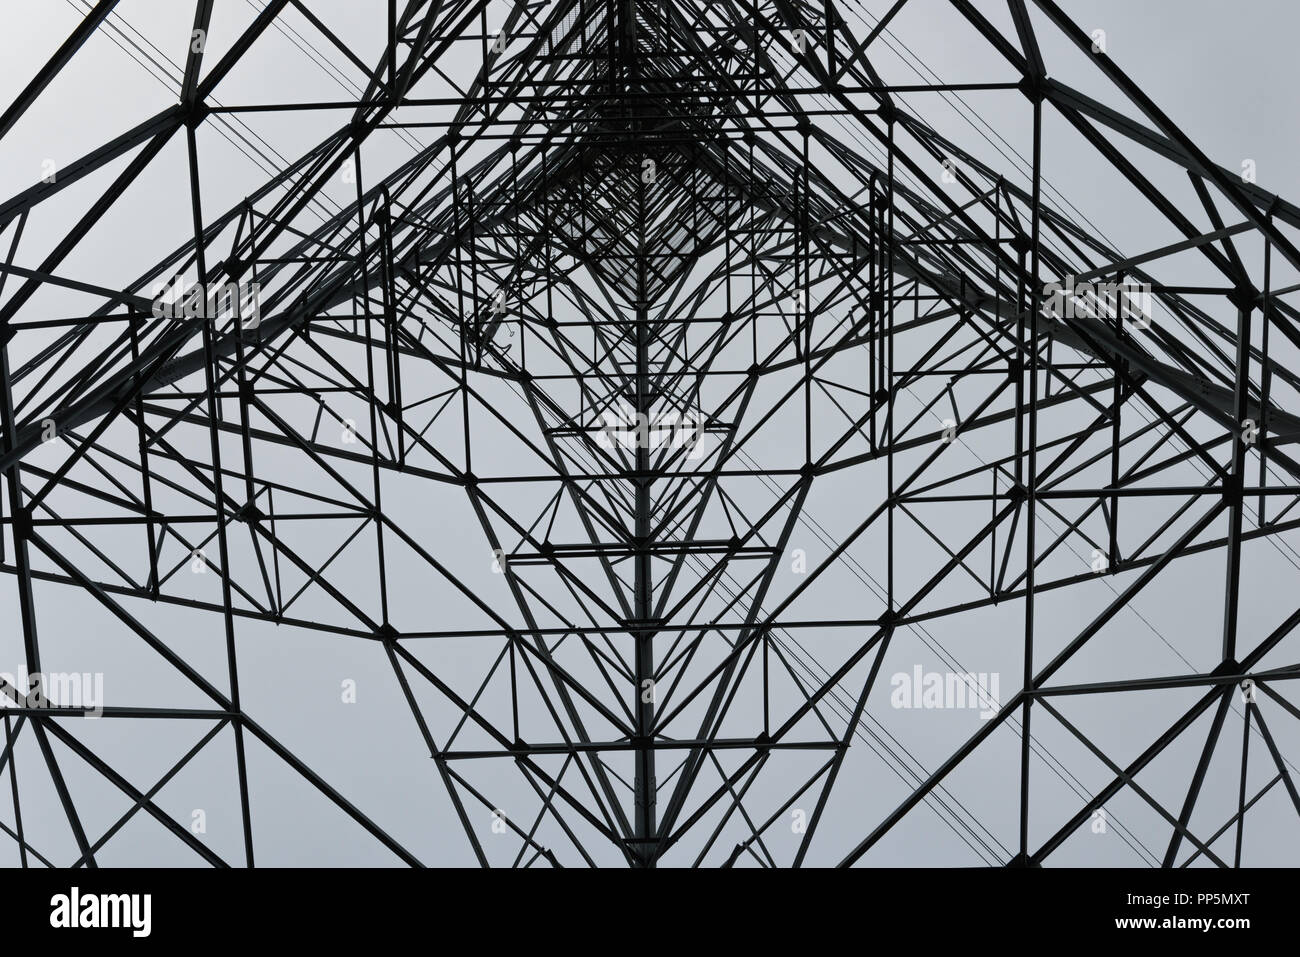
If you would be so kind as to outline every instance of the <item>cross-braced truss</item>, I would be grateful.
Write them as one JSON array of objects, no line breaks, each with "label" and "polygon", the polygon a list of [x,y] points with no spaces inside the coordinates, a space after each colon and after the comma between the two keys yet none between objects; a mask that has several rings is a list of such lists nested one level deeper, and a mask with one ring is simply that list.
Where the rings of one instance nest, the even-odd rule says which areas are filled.
[{"label": "cross-braced truss", "polygon": [[[13,674],[103,673],[101,708],[6,682],[2,769],[14,795],[0,822],[21,864],[91,865],[159,853],[156,835],[214,865],[283,862],[258,853],[293,814],[270,795],[287,776],[339,822],[408,864],[1035,864],[1056,861],[1232,866],[1297,846],[1300,802],[1288,753],[1297,742],[1294,546],[1298,499],[1300,210],[1206,155],[1053,0],[848,2],[603,0],[374,2],[384,43],[364,50],[311,2],[265,0],[218,28],[213,0],[198,0],[182,55],[127,42],[171,80],[175,103],[0,202],[0,402],[4,663]],[[381,736],[351,740],[297,710],[293,680],[344,646],[388,710]],[[98,0],[0,119],[0,150],[87,47],[138,36],[116,0]],[[314,49],[354,92],[311,100],[240,80],[264,67],[286,37]],[[980,77],[960,84],[892,69],[908,30],[927,25],[980,54]],[[271,172],[231,195],[217,137],[265,144],[278,126],[307,144],[290,156],[254,149]],[[108,282],[81,257],[128,241],[141,219],[175,251]],[[1021,126],[988,155],[984,121],[943,133],[925,114],[931,105],[994,101]],[[189,773],[228,803],[223,839],[167,790]],[[1097,185],[1081,212],[1049,184],[1058,160]],[[255,291],[239,308],[205,310],[193,284]],[[1111,240],[1087,217],[1118,208],[1125,234]],[[1058,78],[1053,55],[1087,78],[1092,96]],[[361,786],[368,757],[386,784]]]}]

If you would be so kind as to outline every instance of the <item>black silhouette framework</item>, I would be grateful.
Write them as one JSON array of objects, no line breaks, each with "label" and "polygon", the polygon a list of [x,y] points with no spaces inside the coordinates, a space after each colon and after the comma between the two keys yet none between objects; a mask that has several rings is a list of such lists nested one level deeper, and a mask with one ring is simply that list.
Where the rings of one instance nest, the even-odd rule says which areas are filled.
[{"label": "black silhouette framework", "polygon": [[[3,825],[26,864],[88,865],[147,818],[212,865],[254,865],[259,823],[246,750],[265,749],[406,864],[431,864],[357,801],[347,774],[319,774],[240,700],[237,634],[264,622],[378,649],[445,794],[446,820],[480,864],[869,864],[896,833],[957,835],[982,864],[1041,865],[1125,795],[1129,826],[1110,821],[1147,864],[1241,864],[1246,817],[1265,807],[1264,831],[1294,825],[1300,799],[1282,748],[1300,711],[1286,696],[1300,608],[1252,629],[1244,624],[1243,552],[1285,571],[1296,524],[1297,285],[1299,209],[1209,158],[1053,0],[949,4],[944,28],[989,51],[989,75],[974,83],[885,81],[876,55],[909,13],[898,0],[864,33],[854,3],[690,2],[375,2],[388,40],[370,63],[304,3],[270,0],[222,47],[206,43],[214,2],[198,0],[174,104],[0,204],[0,406],[6,630],[20,629],[28,672],[48,666],[44,605],[75,589],[95,606],[84,630],[126,633],[201,699],[191,708],[119,700],[109,673],[103,718],[125,742],[149,722],[186,721],[199,740],[158,782],[134,783],[82,739],[86,707],[36,699],[9,684],[1,765],[14,795]],[[996,610],[1015,654],[994,660],[974,624],[947,660],[953,672],[1000,672],[1002,695],[935,759],[920,761],[890,729],[889,674],[913,669],[904,643]],[[1132,600],[1191,561],[1211,562],[1223,617],[1200,623],[1214,660],[1171,672],[1119,653],[1077,670],[1097,644],[1140,641],[1120,619]],[[62,267],[78,245],[138,193],[167,149],[184,151],[188,189],[169,178],[177,250],[119,287],[84,281]],[[205,215],[201,136],[307,114],[331,130],[222,215]],[[312,102],[218,103],[223,81],[284,25],[357,83],[358,95]],[[1121,254],[1080,212],[1044,198],[1048,122],[1121,202],[1174,239],[1158,248]],[[1033,122],[1028,157],[999,171],[933,128],[908,104],[997,95]],[[228,861],[157,793],[205,748],[239,790],[241,856]],[[3,139],[89,40],[125,36],[113,0],[100,0],[0,118]],[[258,315],[158,316],[156,290],[175,281],[258,289]],[[33,777],[56,794],[78,854],[54,861],[24,835],[23,783]],[[161,608],[218,622],[227,669],[213,680],[152,617]],[[64,772],[83,762],[129,805],[110,828],[93,829]],[[24,257],[24,230],[76,186],[73,223],[47,253]],[[1141,290],[1146,304],[1130,315],[1082,294],[1044,310],[1049,282]],[[1050,38],[1084,60],[1106,102],[1052,78],[1040,48]],[[1089,719],[1137,700],[1155,722],[1117,743]],[[1004,826],[986,826],[959,798],[957,779],[999,792]],[[482,533],[473,543],[412,520],[417,510],[457,510]],[[41,306],[51,288],[86,304],[74,319]],[[1071,591],[1096,606],[1075,621],[1049,602]],[[996,739],[1010,773],[979,783]],[[397,163],[375,144],[419,142]],[[197,568],[220,595],[194,593]]]}]

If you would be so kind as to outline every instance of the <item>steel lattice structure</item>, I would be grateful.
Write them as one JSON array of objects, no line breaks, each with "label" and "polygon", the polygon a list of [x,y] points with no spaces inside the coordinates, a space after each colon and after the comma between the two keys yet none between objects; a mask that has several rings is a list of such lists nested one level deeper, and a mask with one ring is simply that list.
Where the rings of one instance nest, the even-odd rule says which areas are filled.
[{"label": "steel lattice structure", "polygon": [[[1300,803],[1292,772],[1297,602],[1286,594],[1297,494],[1300,209],[1206,155],[1053,0],[942,3],[943,28],[982,52],[983,75],[962,84],[890,74],[881,63],[920,0],[887,3],[867,21],[860,3],[410,0],[374,4],[384,49],[358,48],[309,2],[266,0],[217,43],[213,0],[198,0],[170,106],[0,202],[0,400],[5,654],[14,667],[104,671],[103,719],[5,682],[3,768],[14,798],[0,822],[22,864],[102,864],[150,828],[200,862],[251,866],[275,825],[249,755],[276,765],[400,863],[443,863],[394,808],[425,816],[471,864],[891,864],[940,841],[923,859],[998,865],[1090,860],[1096,833],[1118,834],[1144,864],[1240,864],[1294,826]],[[320,771],[330,731],[293,720],[288,691],[260,710],[240,695],[253,668],[289,668],[344,645],[383,663],[367,685],[404,713],[381,749],[417,743],[382,810],[367,806],[350,765]],[[305,101],[267,85],[261,100],[237,104],[225,91],[285,26],[356,80],[356,95]],[[312,141],[227,204],[214,151],[233,124],[311,123]],[[149,182],[171,253],[107,284],[75,256],[112,236]],[[1024,126],[1024,158],[1000,165],[911,105],[992,96]],[[0,150],[87,46],[126,36],[116,0],[99,0],[0,118]],[[158,795],[200,754],[238,807],[224,846]],[[1085,210],[1124,204],[1139,228],[1113,241],[1048,186],[1054,142],[1103,184]],[[1000,674],[1002,691],[929,727],[918,712],[923,663],[957,675]],[[1213,608],[1167,642],[1185,665],[1145,659],[1133,604],[1153,592]],[[164,287],[254,284],[259,315],[160,313]],[[106,752],[139,753],[164,724],[179,734],[148,782]],[[1082,291],[1086,282],[1142,289],[1146,310],[1126,315]],[[76,643],[103,635],[167,676],[130,681],[123,658]],[[1049,49],[1089,72],[1090,94],[1057,78]],[[92,785],[126,803],[109,817],[87,810]],[[66,225],[45,246],[27,236],[54,209]],[[44,797],[55,819],[36,829],[30,792]],[[1277,601],[1248,597],[1257,579]]]}]

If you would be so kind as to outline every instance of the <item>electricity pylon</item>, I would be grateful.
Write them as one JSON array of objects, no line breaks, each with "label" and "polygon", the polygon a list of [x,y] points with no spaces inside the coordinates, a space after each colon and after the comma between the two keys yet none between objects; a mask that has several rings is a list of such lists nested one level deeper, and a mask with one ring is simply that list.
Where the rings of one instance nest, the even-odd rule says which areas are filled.
[{"label": "electricity pylon", "polygon": [[[0,203],[0,396],[5,654],[44,686],[6,682],[4,769],[15,797],[3,824],[21,863],[87,864],[155,853],[141,822],[210,864],[253,865],[276,823],[250,754],[287,772],[404,863],[636,865],[1080,862],[1234,864],[1293,835],[1300,806],[1290,762],[1298,611],[1284,589],[1295,552],[1298,208],[1207,156],[1053,0],[1014,0],[992,12],[954,0],[940,29],[984,57],[978,81],[903,76],[894,58],[920,24],[905,0],[874,11],[835,2],[389,2],[382,49],[361,50],[303,4],[274,0],[217,40],[211,0],[199,0],[184,53],[131,47],[174,82],[175,103]],[[404,714],[370,748],[391,749],[391,780],[422,782],[376,810],[360,800],[355,764],[319,771],[332,731],[299,721],[291,686],[248,703],[249,671],[306,674],[340,641],[381,664],[367,685]],[[306,102],[266,81],[254,103],[237,84],[290,38],[348,75],[355,94]],[[47,108],[45,91],[90,44],[127,39],[131,24],[100,0],[0,119],[0,139]],[[159,794],[200,753],[209,785],[232,793],[227,848]],[[272,168],[234,198],[217,150],[307,128],[328,130],[290,156],[254,149]],[[173,252],[106,284],[77,251],[130,242],[133,230],[174,238]],[[150,748],[163,725],[198,738],[145,780],[120,764]],[[1099,184],[1080,210],[1050,183],[1060,152]],[[1069,54],[1104,102],[1051,74],[1047,57]],[[924,113],[939,102],[966,106],[971,125],[942,132]],[[1137,608],[1187,601],[1172,638]],[[28,793],[56,795],[58,816],[35,837]],[[103,672],[104,701],[86,702],[66,676]],[[126,802],[119,818],[86,815],[95,788]],[[1017,117],[999,140],[967,98]],[[1110,240],[1090,219],[1120,209],[1126,234]],[[454,836],[437,852],[416,845],[429,825]]]}]

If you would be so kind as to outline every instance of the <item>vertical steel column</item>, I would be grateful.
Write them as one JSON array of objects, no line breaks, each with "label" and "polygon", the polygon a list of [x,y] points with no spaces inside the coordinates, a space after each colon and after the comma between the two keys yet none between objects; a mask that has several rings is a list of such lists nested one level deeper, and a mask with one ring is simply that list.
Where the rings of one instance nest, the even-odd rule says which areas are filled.
[{"label": "vertical steel column", "polygon": [[233,606],[223,471],[218,423],[222,417],[218,378],[219,366],[215,349],[216,319],[207,305],[209,284],[197,149],[196,122],[188,122],[186,126],[187,154],[192,218],[195,238],[195,260],[198,276],[198,293],[204,302],[204,317],[202,321],[203,365],[210,458],[212,469],[216,534],[218,542],[221,580],[223,621],[231,706],[236,715],[232,723],[235,739],[241,815],[246,866],[254,867],[254,854],[244,738],[244,724],[239,686]]},{"label": "vertical steel column", "polygon": [[1042,294],[1040,275],[1040,249],[1042,154],[1042,97],[1036,89],[1033,101],[1033,147],[1030,255],[1028,338],[1029,361],[1028,432],[1027,460],[1025,474],[1026,512],[1026,591],[1023,669],[1023,699],[1021,721],[1019,859],[1028,860],[1029,790],[1031,742],[1030,724],[1034,676],[1033,672],[1036,493],[1038,334]]},{"label": "vertical steel column", "polygon": [[[653,573],[651,562],[652,479],[649,443],[653,429],[650,417],[654,398],[650,379],[649,358],[650,342],[646,234],[646,186],[637,162],[630,167],[637,185],[637,212],[635,316],[636,354],[635,397],[634,609],[635,673],[634,703],[638,743],[635,752],[634,793],[634,858],[644,867],[655,866],[656,793],[655,760],[652,738],[654,717],[654,629],[648,625],[653,614]],[[623,74],[624,90],[635,94],[630,100],[633,145],[640,144],[643,131],[636,91],[635,44],[635,0],[620,0],[618,65]]]},{"label": "vertical steel column", "polygon": [[1231,471],[1225,482],[1224,496],[1229,509],[1229,519],[1222,654],[1224,662],[1235,661],[1241,566],[1241,553],[1244,498],[1245,457],[1249,441],[1245,434],[1250,384],[1249,371],[1250,361],[1251,305],[1243,305],[1239,307],[1237,342],[1235,395]]}]

